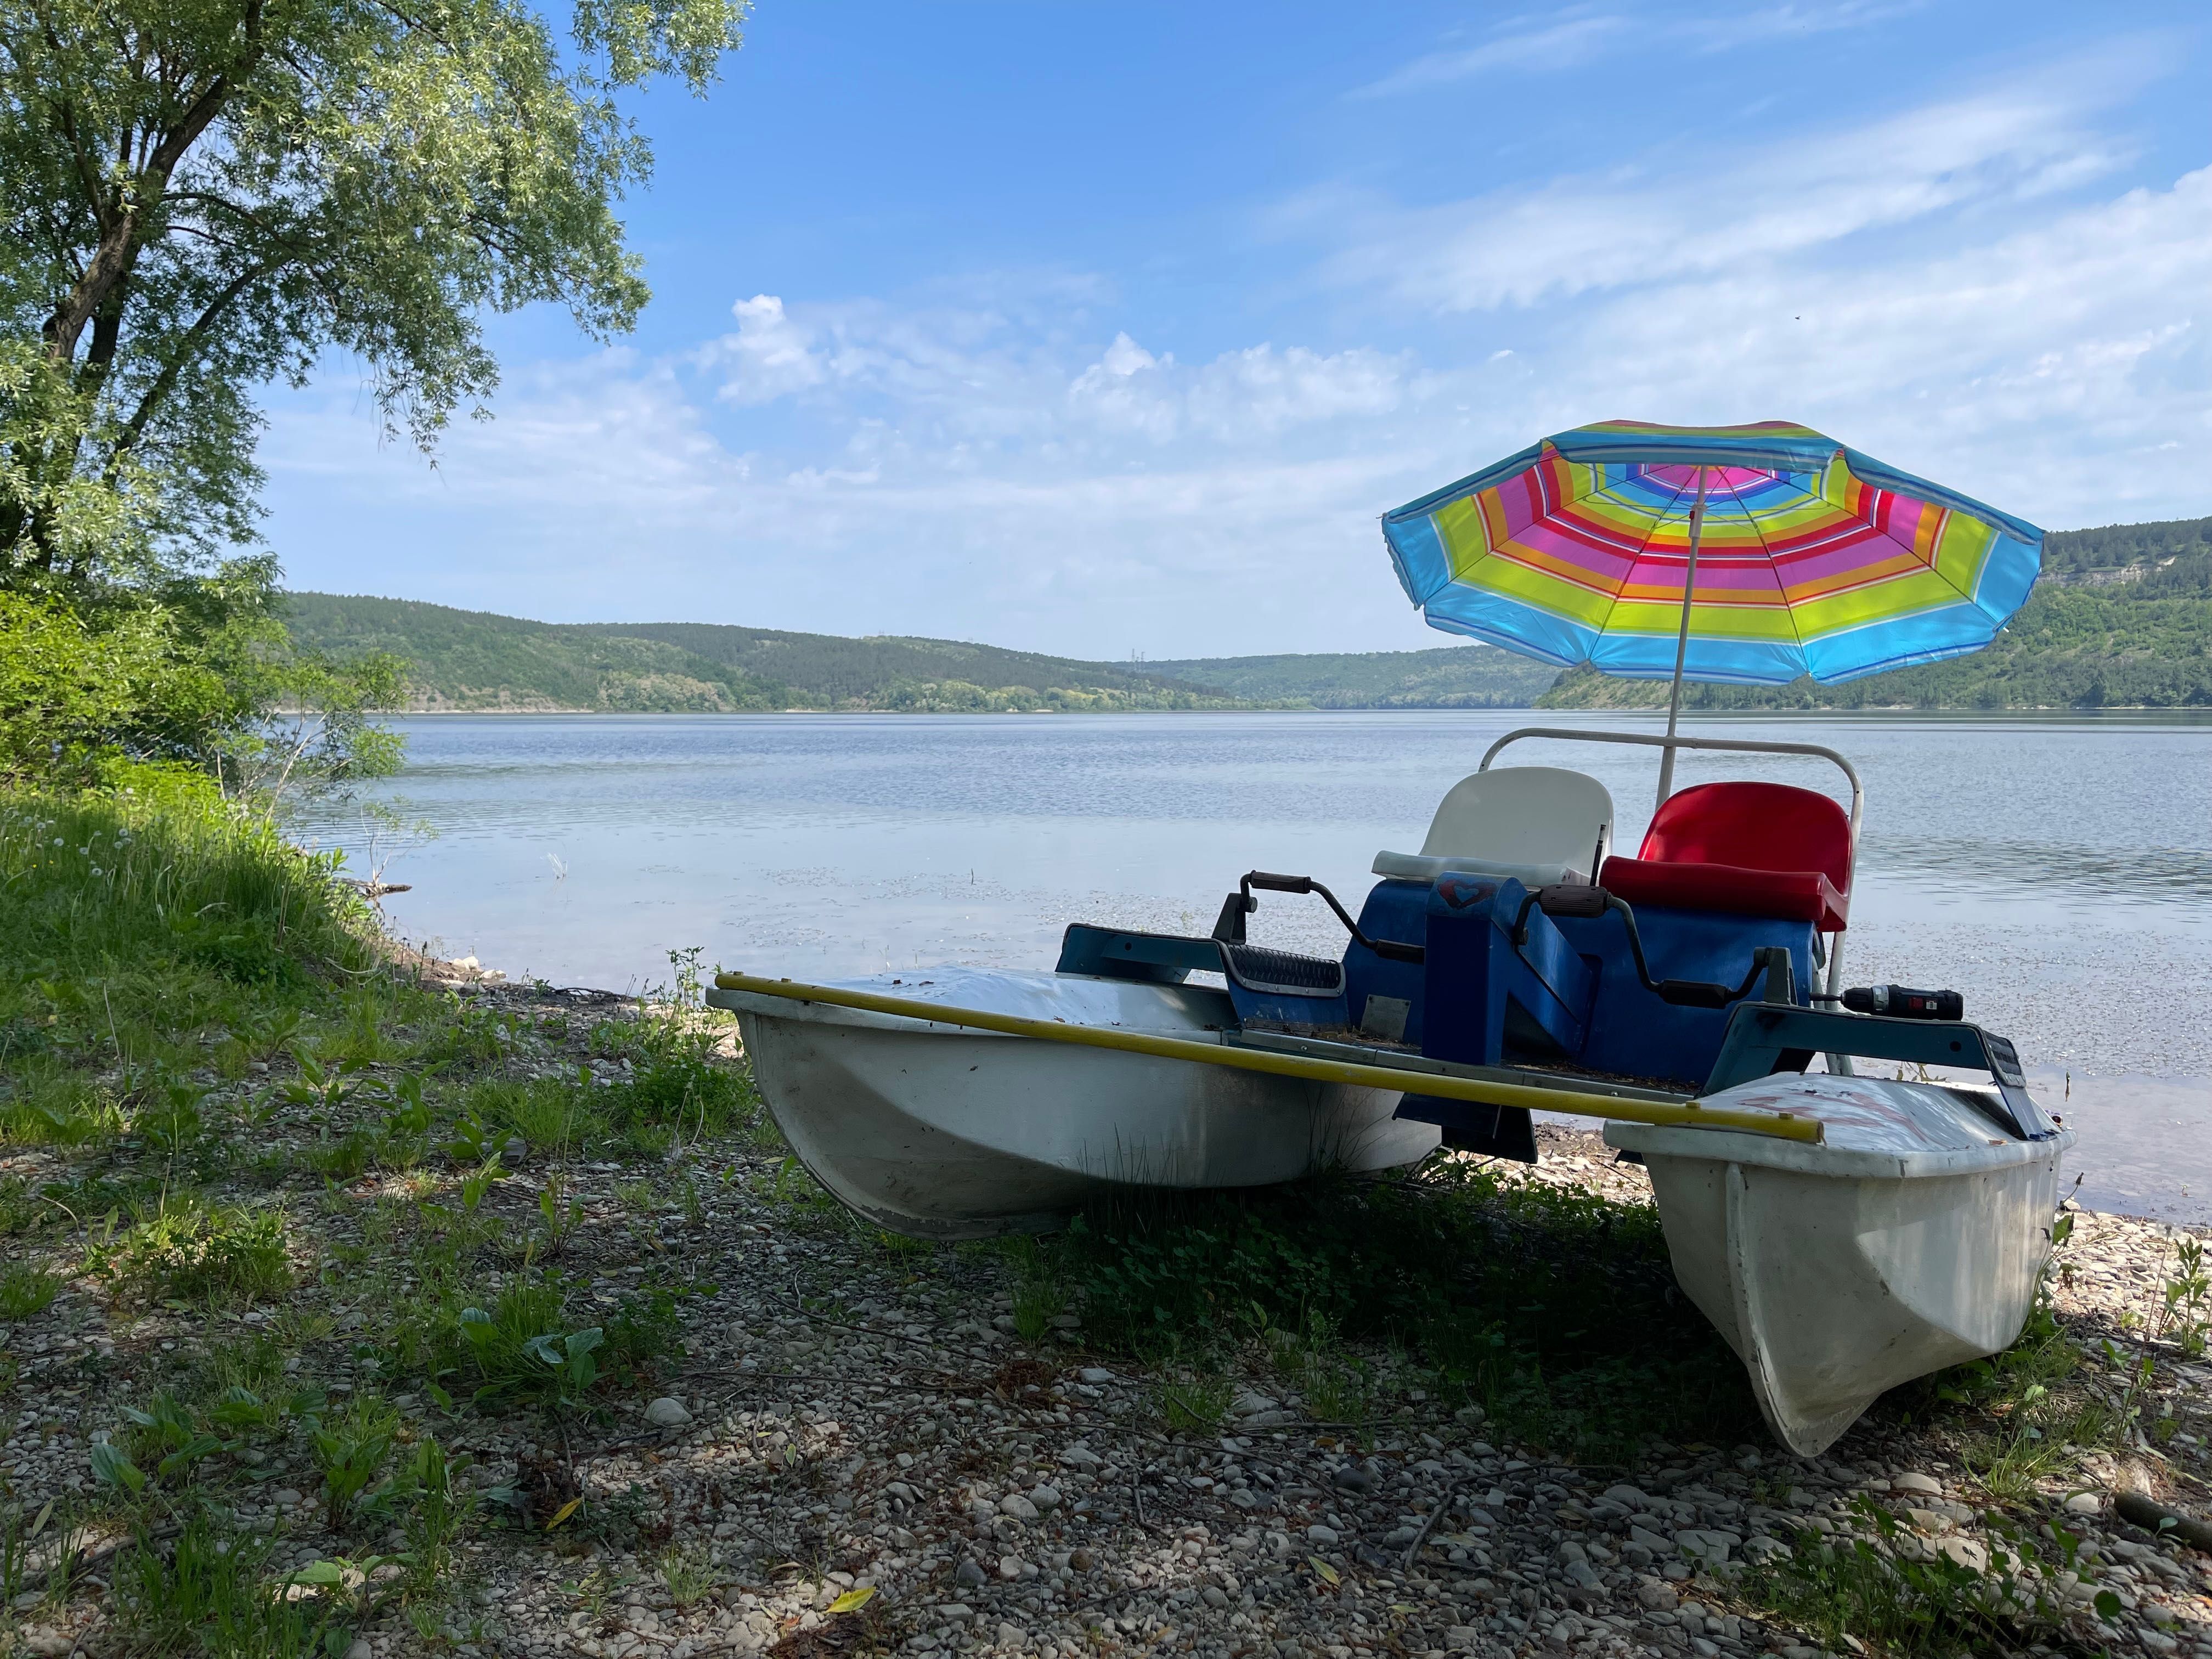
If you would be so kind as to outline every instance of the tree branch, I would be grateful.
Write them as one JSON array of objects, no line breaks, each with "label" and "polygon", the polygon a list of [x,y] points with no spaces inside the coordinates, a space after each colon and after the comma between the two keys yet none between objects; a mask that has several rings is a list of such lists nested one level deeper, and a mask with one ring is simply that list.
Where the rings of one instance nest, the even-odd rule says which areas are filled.
[{"label": "tree branch", "polygon": [[240,272],[205,308],[185,332],[183,342],[148,387],[112,445],[104,477],[112,483],[121,459],[139,441],[152,417],[174,388],[183,369],[199,351],[221,316],[252,283],[271,272],[276,267],[258,264]]},{"label": "tree branch", "polygon": [[91,264],[46,325],[49,361],[58,367],[73,360],[84,325],[101,308],[136,261],[144,214],[159,201],[172,173],[228,102],[238,79],[251,73],[262,55],[262,0],[246,0],[242,46],[232,63],[213,78],[162,137],[137,179],[135,191],[118,191],[118,211],[103,225],[98,247]]}]

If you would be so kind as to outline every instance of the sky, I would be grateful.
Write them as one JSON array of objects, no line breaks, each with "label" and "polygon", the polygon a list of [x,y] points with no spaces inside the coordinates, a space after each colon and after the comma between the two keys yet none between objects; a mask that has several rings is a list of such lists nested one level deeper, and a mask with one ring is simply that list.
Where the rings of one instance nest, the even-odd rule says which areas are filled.
[{"label": "sky", "polygon": [[633,335],[605,346],[545,308],[491,322],[504,378],[483,420],[456,419],[434,460],[380,440],[361,365],[333,359],[306,389],[270,394],[266,535],[295,587],[414,599],[553,621],[706,621],[834,633],[930,635],[1102,659],[1437,647],[1390,574],[1380,514],[1565,428],[1616,416],[1693,424],[1790,419],[2051,529],[2212,514],[2212,14],[2201,4],[1786,0],[1577,6],[874,3],[762,0],[708,100],[660,88],[633,106],[658,155],[653,183],[624,208],[655,296]]}]

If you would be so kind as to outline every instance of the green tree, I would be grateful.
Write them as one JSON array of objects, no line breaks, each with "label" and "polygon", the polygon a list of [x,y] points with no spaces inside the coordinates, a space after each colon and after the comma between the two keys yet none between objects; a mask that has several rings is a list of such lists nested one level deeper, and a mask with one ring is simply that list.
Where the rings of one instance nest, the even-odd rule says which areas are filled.
[{"label": "green tree", "polygon": [[625,90],[669,75],[702,93],[737,40],[743,0],[577,0],[566,54],[538,11],[513,0],[0,0],[0,192],[8,225],[0,264],[0,404],[7,458],[0,469],[0,555],[13,584],[167,575],[251,534],[258,488],[256,387],[275,378],[301,382],[326,352],[350,353],[364,362],[387,430],[428,448],[456,408],[481,402],[497,376],[482,336],[483,313],[551,301],[596,337],[628,329],[648,295],[615,212],[623,191],[647,176],[651,155],[618,100]]},{"label": "green tree", "polygon": [[[616,213],[623,193],[647,177],[651,155],[622,103],[628,92],[668,76],[702,94],[738,40],[744,0],[575,0],[566,44],[526,0],[0,0],[0,590],[24,601],[0,620],[0,767],[25,763],[39,720],[53,718],[63,747],[188,755],[229,776],[389,764],[358,712],[390,687],[388,665],[336,670],[289,650],[276,611],[276,562],[252,548],[259,489],[258,388],[276,379],[299,384],[334,352],[363,362],[386,433],[428,451],[457,409],[480,409],[497,375],[481,331],[484,313],[556,303],[595,338],[628,330],[648,295]],[[262,718],[280,706],[323,711],[312,741],[278,743]],[[67,660],[66,693],[39,690],[40,669]]]}]

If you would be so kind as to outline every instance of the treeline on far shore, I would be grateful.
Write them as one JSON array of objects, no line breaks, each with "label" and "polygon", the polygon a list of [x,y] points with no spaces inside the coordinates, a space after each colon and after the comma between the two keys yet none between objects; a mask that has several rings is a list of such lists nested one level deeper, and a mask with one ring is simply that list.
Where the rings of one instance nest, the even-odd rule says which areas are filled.
[{"label": "treeline on far shore", "polygon": [[[377,655],[404,665],[404,708],[418,711],[723,712],[799,709],[930,713],[1015,713],[1263,708],[1639,708],[1664,703],[1666,685],[1556,669],[1483,644],[1405,652],[1304,653],[1117,663],[1090,662],[965,642],[912,637],[855,638],[708,623],[552,624],[412,601],[303,592],[288,595],[288,627],[297,643],[339,662]],[[1825,687],[1807,679],[1779,688],[1692,685],[1686,704],[1698,709],[2212,708],[2212,519],[2102,527],[2052,534],[2036,592],[1990,647],[1969,656]]]}]

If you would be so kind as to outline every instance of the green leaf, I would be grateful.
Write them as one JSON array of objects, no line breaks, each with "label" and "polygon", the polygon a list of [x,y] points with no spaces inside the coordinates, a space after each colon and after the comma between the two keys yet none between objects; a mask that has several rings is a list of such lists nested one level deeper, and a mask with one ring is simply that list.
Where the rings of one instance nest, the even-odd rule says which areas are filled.
[{"label": "green leaf", "polygon": [[865,1607],[876,1595],[876,1588],[870,1586],[848,1590],[836,1598],[830,1605],[827,1611],[834,1615],[854,1613]]},{"label": "green leaf", "polygon": [[319,1559],[303,1565],[287,1577],[286,1583],[311,1587],[341,1587],[345,1583],[345,1571],[341,1564],[331,1560]]},{"label": "green leaf", "polygon": [[221,1442],[213,1436],[202,1434],[193,1437],[184,1445],[161,1459],[157,1467],[157,1474],[164,1479],[188,1471],[191,1465],[210,1454],[221,1449]]},{"label": "green leaf", "polygon": [[2117,1595],[2109,1589],[2099,1591],[2094,1598],[2094,1604],[2098,1617],[2107,1621],[2116,1620],[2122,1610],[2122,1605]]},{"label": "green leaf", "polygon": [[146,1476],[118,1447],[106,1442],[91,1448],[90,1464],[94,1477],[106,1485],[120,1487],[134,1493],[142,1490],[146,1483]]}]

